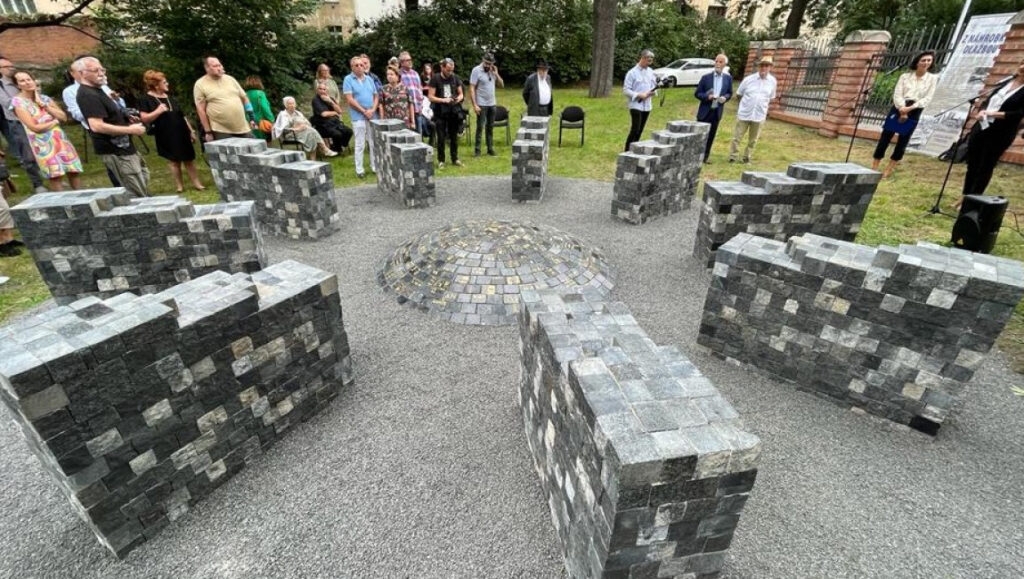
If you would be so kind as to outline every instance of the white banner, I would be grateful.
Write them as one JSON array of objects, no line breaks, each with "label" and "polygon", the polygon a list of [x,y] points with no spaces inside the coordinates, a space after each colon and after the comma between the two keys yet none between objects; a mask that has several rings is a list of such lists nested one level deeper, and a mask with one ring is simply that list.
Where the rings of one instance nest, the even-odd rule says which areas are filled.
[{"label": "white banner", "polygon": [[962,37],[941,74],[933,99],[924,112],[909,147],[910,150],[936,157],[959,138],[961,128],[970,109],[966,101],[978,95],[983,88],[986,79],[1009,29],[1009,21],[1015,14],[982,15],[972,17],[965,29]]}]

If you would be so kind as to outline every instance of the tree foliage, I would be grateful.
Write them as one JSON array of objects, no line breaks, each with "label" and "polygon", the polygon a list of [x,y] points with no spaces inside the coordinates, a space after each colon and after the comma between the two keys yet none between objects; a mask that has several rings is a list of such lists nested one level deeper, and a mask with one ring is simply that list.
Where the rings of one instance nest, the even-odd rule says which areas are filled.
[{"label": "tree foliage", "polygon": [[[297,79],[304,77],[300,24],[316,8],[317,0],[118,0],[106,3],[96,16],[102,35],[113,47],[102,50],[111,80],[130,83],[141,89],[141,68],[160,68],[178,88],[179,95],[204,73],[201,58],[213,54],[221,60],[229,74],[241,80],[250,75],[260,75],[267,86],[286,91],[297,87]],[[120,73],[128,73],[130,78],[121,77]]]},{"label": "tree foliage", "polygon": [[649,48],[656,53],[656,66],[684,57],[699,57],[714,58],[719,52],[724,53],[730,58],[733,74],[738,75],[747,51],[749,37],[738,25],[720,18],[703,19],[696,15],[684,14],[671,2],[649,2],[628,5],[620,11],[617,33],[615,64],[615,74],[620,79],[635,64],[642,49]]},{"label": "tree foliage", "polygon": [[[889,30],[895,37],[917,31],[926,26],[948,26],[956,23],[963,5],[963,0],[791,0],[778,6],[770,17],[776,23],[784,17],[790,21],[798,21],[817,31],[838,23],[840,39],[855,30]],[[1024,9],[1024,0],[973,0],[969,15],[975,15],[1016,12]],[[740,0],[743,8],[768,5],[771,0]],[[800,32],[787,27],[784,38],[796,38]]]}]

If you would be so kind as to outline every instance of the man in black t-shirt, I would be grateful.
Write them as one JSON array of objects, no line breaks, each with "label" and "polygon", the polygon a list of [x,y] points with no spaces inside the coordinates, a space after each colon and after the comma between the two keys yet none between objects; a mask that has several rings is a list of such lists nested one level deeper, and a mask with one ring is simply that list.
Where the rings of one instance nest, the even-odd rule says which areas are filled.
[{"label": "man in black t-shirt", "polygon": [[108,170],[115,175],[124,188],[134,196],[143,197],[148,195],[149,175],[145,162],[134,147],[131,137],[145,135],[145,126],[136,118],[129,117],[124,110],[100,89],[107,81],[105,71],[97,58],[85,57],[74,64],[81,72],[81,84],[77,96],[77,102],[82,114],[89,126],[95,150]]},{"label": "man in black t-shirt", "polygon": [[451,163],[456,166],[463,166],[458,157],[458,133],[462,118],[462,103],[464,99],[463,86],[461,79],[454,73],[455,63],[451,58],[446,58],[440,62],[441,72],[434,75],[428,86],[428,98],[432,104],[434,115],[434,122],[438,132],[437,138],[439,169],[443,169],[445,162],[445,141],[448,140],[451,153]]}]

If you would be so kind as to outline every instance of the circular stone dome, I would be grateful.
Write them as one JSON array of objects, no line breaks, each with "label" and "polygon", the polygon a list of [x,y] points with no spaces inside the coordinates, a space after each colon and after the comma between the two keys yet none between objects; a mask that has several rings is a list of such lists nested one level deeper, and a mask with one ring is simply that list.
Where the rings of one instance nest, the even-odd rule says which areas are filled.
[{"label": "circular stone dome", "polygon": [[385,259],[378,273],[378,282],[387,290],[397,294],[399,303],[405,303],[438,317],[458,323],[474,325],[514,324],[520,309],[522,293],[529,290],[592,288],[606,295],[613,288],[610,269],[599,249],[587,246],[572,236],[551,228],[524,223],[491,220],[459,222],[422,235],[399,246]]}]

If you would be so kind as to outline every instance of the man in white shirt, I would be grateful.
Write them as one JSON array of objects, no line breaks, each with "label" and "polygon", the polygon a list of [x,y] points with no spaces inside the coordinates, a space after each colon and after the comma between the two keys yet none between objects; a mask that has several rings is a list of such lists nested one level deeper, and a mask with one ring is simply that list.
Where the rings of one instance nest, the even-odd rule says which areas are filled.
[{"label": "man in white shirt", "polygon": [[742,161],[749,164],[752,152],[757,143],[762,126],[767,117],[769,102],[776,97],[777,80],[770,72],[773,62],[769,55],[760,59],[758,63],[758,72],[747,76],[740,84],[737,94],[741,98],[737,113],[737,122],[731,143],[730,150],[729,162],[737,162],[739,144],[745,132],[749,132],[747,144]]},{"label": "man in white shirt", "polygon": [[631,127],[626,141],[624,150],[628,152],[632,143],[640,140],[652,107],[653,98],[657,93],[657,79],[653,71],[650,67],[654,59],[654,53],[648,49],[644,49],[640,54],[638,63],[626,73],[623,85],[623,92],[627,97],[627,103],[631,120]]}]

